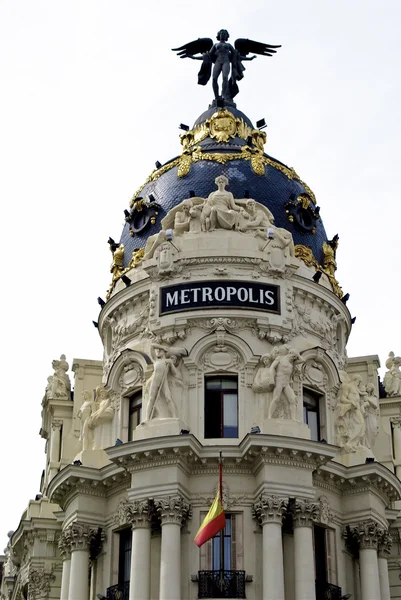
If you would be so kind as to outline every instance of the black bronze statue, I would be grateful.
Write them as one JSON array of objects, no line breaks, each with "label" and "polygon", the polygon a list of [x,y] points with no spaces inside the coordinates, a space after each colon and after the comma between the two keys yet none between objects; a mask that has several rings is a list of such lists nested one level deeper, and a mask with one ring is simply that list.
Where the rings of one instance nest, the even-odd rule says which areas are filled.
[{"label": "black bronze statue", "polygon": [[[251,52],[265,56],[272,56],[281,45],[270,45],[246,39],[240,38],[235,41],[234,47],[228,43],[229,34],[227,30],[221,29],[217,35],[218,42],[214,44],[211,38],[201,38],[174,49],[181,58],[189,58],[203,61],[198,76],[198,84],[206,85],[212,75],[213,89],[217,105],[221,103],[221,99],[227,103],[232,103],[232,99],[239,93],[237,82],[243,78],[244,67],[242,62],[255,59],[256,55],[248,57]],[[219,97],[218,78],[222,73],[222,93]],[[212,64],[214,65],[212,74]]]}]

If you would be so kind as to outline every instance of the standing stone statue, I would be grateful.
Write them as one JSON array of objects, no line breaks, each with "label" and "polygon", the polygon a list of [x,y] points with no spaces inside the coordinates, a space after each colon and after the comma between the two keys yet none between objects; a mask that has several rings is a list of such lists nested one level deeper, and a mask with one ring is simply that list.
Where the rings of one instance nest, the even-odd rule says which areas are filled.
[{"label": "standing stone statue", "polygon": [[339,446],[343,448],[345,452],[356,452],[357,448],[362,446],[366,431],[363,403],[362,396],[366,394],[362,382],[361,376],[357,375],[350,376],[345,372],[341,372],[341,378],[342,382],[339,392],[337,408],[337,420],[336,424],[337,430],[337,442]]},{"label": "standing stone statue", "polygon": [[88,427],[94,429],[94,440],[93,449],[103,449],[111,445],[114,441],[111,436],[111,422],[113,419],[115,411],[111,401],[110,390],[101,385],[96,388],[96,403],[98,407],[91,415],[89,418]]},{"label": "standing stone statue", "polygon": [[77,414],[77,418],[80,419],[81,424],[79,441],[82,441],[82,451],[93,449],[94,439],[92,422],[91,417],[96,409],[96,404],[92,397],[91,393],[85,390],[82,393],[83,399],[83,403]]},{"label": "standing stone statue", "polygon": [[361,443],[370,450],[373,446],[374,442],[379,430],[378,423],[378,414],[379,410],[378,399],[374,392],[374,384],[367,384],[364,399],[365,435]]},{"label": "standing stone statue", "polygon": [[176,400],[173,396],[172,390],[177,384],[176,380],[182,381],[182,375],[179,361],[172,359],[172,355],[183,356],[187,354],[186,350],[182,348],[170,348],[156,343],[151,345],[155,356],[154,369],[153,373],[145,389],[145,396],[147,397],[146,422],[156,418],[179,418]]},{"label": "standing stone statue", "polygon": [[69,366],[66,360],[66,356],[62,354],[59,360],[53,359],[52,364],[54,371],[51,382],[48,377],[48,385],[46,388],[46,395],[50,398],[65,398],[70,399],[71,385],[69,377],[67,373]]},{"label": "standing stone statue", "polygon": [[[299,353],[293,348],[286,345],[281,345],[277,351],[277,355],[270,368],[270,376],[273,386],[273,395],[271,403],[269,407],[268,418],[274,418],[277,412],[284,418],[296,420],[296,415],[297,401],[295,393],[291,386],[294,371],[296,363],[304,361]],[[279,408],[281,403],[283,408]]]},{"label": "standing stone statue", "polygon": [[390,352],[388,358],[385,363],[388,370],[385,374],[383,383],[387,396],[392,397],[401,396],[401,373],[400,369],[401,363],[401,357],[395,357],[394,352]]}]

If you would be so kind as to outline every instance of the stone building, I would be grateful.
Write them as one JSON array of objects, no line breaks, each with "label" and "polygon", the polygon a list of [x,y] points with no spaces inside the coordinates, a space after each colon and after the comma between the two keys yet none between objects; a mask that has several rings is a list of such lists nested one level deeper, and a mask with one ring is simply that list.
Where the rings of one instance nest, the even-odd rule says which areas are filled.
[{"label": "stone building", "polygon": [[[385,600],[401,598],[400,502],[401,492],[401,358],[389,354],[383,388],[378,381],[378,356],[347,358],[346,347],[353,322],[335,274],[338,236],[326,233],[314,193],[292,168],[265,153],[266,135],[232,104],[207,109],[181,137],[182,155],[158,167],[133,197],[119,243],[110,238],[112,281],[96,324],[105,349],[103,361],[73,359],[71,371],[64,355],[54,362],[42,402],[41,434],[46,444],[46,461],[41,481],[41,494],[31,500],[5,550],[1,599],[119,600],[192,600],[196,598],[246,598],[250,600]],[[223,494],[227,523],[224,531],[199,549],[192,541],[217,491],[219,452],[223,458]]]}]

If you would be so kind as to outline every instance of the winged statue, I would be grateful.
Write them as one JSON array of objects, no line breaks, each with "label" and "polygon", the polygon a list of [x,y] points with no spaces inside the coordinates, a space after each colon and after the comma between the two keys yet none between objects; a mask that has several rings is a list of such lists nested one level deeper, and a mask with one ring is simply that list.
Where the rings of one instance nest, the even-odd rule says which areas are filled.
[{"label": "winged statue", "polygon": [[[243,78],[245,69],[242,62],[252,60],[258,56],[273,56],[281,45],[271,45],[243,38],[237,39],[234,43],[234,47],[228,42],[229,34],[227,30],[221,29],[217,35],[217,44],[211,38],[199,38],[180,47],[173,49],[180,58],[189,58],[203,61],[198,76],[198,84],[206,85],[212,75],[212,82],[216,103],[221,99],[227,102],[232,102],[233,98],[238,94],[239,90],[237,82]],[[222,89],[220,97],[218,79],[221,74],[222,80]],[[253,52],[253,56],[247,56]]]}]

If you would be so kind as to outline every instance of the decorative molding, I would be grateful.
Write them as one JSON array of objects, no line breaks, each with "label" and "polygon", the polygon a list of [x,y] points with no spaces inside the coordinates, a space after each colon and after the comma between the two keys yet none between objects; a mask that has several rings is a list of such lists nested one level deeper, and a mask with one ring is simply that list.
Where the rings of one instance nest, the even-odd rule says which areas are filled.
[{"label": "decorative molding", "polygon": [[28,585],[28,600],[47,599],[49,595],[51,589],[51,585],[55,580],[55,575],[51,572],[46,572],[44,568],[29,568]]}]

